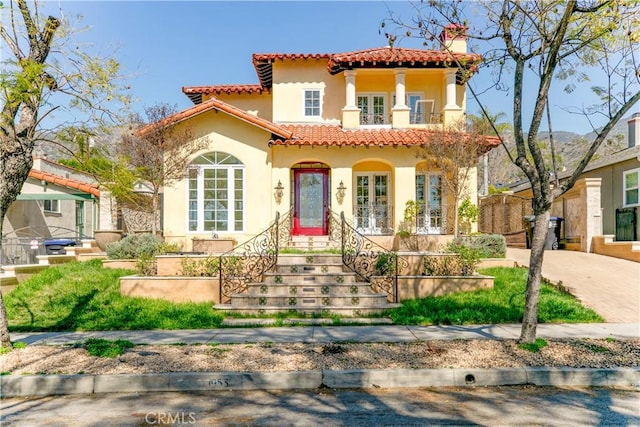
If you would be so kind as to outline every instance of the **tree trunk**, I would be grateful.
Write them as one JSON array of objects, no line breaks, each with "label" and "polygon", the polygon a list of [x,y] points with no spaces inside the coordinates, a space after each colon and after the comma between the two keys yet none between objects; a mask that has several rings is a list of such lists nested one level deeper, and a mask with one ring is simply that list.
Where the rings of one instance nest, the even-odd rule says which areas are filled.
[{"label": "tree trunk", "polygon": [[[9,333],[8,326],[8,321],[5,307],[2,294],[0,290],[0,348],[11,348],[12,344]],[[0,210],[0,255],[2,252],[2,241],[1,237],[3,232],[3,222],[5,210]]]},{"label": "tree trunk", "polygon": [[151,231],[154,236],[157,234],[157,220],[159,212],[158,211],[159,199],[159,195],[155,190],[152,196],[152,220]]},{"label": "tree trunk", "polygon": [[[7,142],[6,146],[15,148],[20,147],[20,149],[14,149],[9,155],[0,157],[0,237],[2,236],[3,222],[10,205],[14,202],[19,194],[33,164],[32,153],[34,142],[30,140],[17,139]],[[9,332],[6,310],[2,296],[0,294],[0,347],[12,347]]]},{"label": "tree trunk", "polygon": [[534,343],[536,338],[538,307],[540,288],[543,258],[550,217],[550,213],[548,210],[535,216],[534,228],[533,232],[528,275],[526,297],[522,326],[519,342],[524,343]]}]

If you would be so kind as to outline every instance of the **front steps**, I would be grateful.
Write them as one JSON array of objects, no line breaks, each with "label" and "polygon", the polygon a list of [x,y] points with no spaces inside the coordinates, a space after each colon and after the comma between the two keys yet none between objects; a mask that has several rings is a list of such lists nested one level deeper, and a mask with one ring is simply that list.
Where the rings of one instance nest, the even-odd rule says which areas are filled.
[{"label": "front steps", "polygon": [[345,270],[342,264],[341,255],[313,254],[279,254],[275,272],[264,273],[262,282],[248,284],[246,293],[231,295],[231,304],[226,305],[220,304],[214,308],[245,314],[269,314],[292,311],[312,315],[331,315],[356,316],[378,314],[387,309],[399,306],[387,302],[387,295],[373,292],[368,283],[358,282],[355,273]]},{"label": "front steps", "polygon": [[288,249],[292,250],[309,251],[309,252],[316,251],[321,251],[329,249],[338,249],[337,243],[331,240],[329,236],[291,236],[287,246]]}]

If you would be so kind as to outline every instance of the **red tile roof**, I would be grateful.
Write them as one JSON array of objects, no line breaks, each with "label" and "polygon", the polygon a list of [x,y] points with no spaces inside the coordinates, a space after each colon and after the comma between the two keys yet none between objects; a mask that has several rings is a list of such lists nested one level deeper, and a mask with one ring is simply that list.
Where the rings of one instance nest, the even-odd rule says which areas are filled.
[{"label": "red tile roof", "polygon": [[182,89],[183,93],[189,97],[194,104],[198,104],[202,102],[202,94],[209,94],[217,95],[226,94],[254,94],[270,93],[270,90],[258,84],[231,84],[227,85],[219,85],[199,86],[183,87]]},{"label": "red tile roof", "polygon": [[[290,130],[294,135],[290,138],[277,138],[269,141],[270,145],[320,146],[335,146],[339,147],[348,146],[354,147],[361,146],[365,147],[404,146],[419,146],[432,141],[437,138],[438,142],[442,140],[442,132],[425,129],[366,129],[344,130],[339,126],[335,125],[281,125],[282,128]],[[485,137],[487,151],[500,143],[497,137]]]},{"label": "red tile roof", "polygon": [[380,48],[363,50],[332,55],[328,63],[328,69],[331,74],[336,74],[347,69],[360,68],[410,67],[425,68],[434,68],[457,67],[457,62],[466,67],[473,68],[483,59],[480,55],[469,53],[452,53],[440,50],[423,50],[392,47],[387,46]]},{"label": "red tile roof", "polygon": [[170,116],[158,122],[145,126],[137,131],[137,135],[143,135],[147,132],[157,127],[164,127],[174,125],[208,111],[214,109],[223,112],[246,122],[252,124],[283,138],[287,139],[292,136],[291,132],[269,121],[251,114],[230,104],[226,103],[215,98],[212,98],[204,102]]},{"label": "red tile roof", "polygon": [[33,179],[46,181],[46,182],[67,187],[70,188],[79,190],[85,193],[91,194],[96,197],[100,197],[100,192],[98,184],[91,184],[58,176],[53,174],[31,169],[28,176]]},{"label": "red tile roof", "polygon": [[262,88],[272,88],[272,63],[276,60],[327,60],[327,68],[332,75],[345,70],[357,68],[391,68],[396,67],[419,68],[441,68],[456,67],[458,62],[465,67],[475,71],[482,59],[481,55],[469,53],[452,53],[440,50],[432,50],[410,49],[386,46],[384,47],[343,53],[323,54],[277,53],[253,54],[253,63],[259,78]]},{"label": "red tile roof", "polygon": [[290,60],[305,59],[303,60],[312,59],[329,59],[332,54],[326,53],[257,53],[253,55],[253,60],[254,64],[261,61],[272,61],[278,59],[282,60],[286,59]]}]

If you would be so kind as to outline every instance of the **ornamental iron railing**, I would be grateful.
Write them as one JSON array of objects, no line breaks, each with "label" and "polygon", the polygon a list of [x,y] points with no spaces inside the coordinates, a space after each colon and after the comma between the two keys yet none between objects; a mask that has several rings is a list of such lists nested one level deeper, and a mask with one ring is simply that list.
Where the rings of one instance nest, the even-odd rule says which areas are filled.
[{"label": "ornamental iron railing", "polygon": [[259,282],[264,272],[273,271],[277,263],[279,247],[280,229],[280,214],[276,212],[276,219],[267,229],[253,238],[223,254],[219,258],[220,271],[219,275],[221,304],[230,303],[232,294],[242,293],[246,291],[248,283]]},{"label": "ornamental iron railing", "polygon": [[341,232],[341,248],[343,264],[357,275],[360,280],[368,282],[374,291],[386,293],[389,302],[398,302],[398,275],[408,268],[408,262],[397,255],[397,253],[386,249],[359,233],[354,227],[348,224],[342,212],[340,216]]}]

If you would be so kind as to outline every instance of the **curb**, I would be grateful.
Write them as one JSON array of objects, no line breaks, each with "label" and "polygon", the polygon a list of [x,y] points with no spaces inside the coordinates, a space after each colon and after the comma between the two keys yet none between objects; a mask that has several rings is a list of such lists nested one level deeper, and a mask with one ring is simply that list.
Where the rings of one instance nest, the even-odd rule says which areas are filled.
[{"label": "curb", "polygon": [[35,396],[137,392],[202,391],[265,390],[283,390],[329,388],[404,388],[502,386],[527,385],[544,386],[629,387],[640,391],[640,368],[623,368],[603,369],[527,367],[521,368],[467,369],[403,369],[381,370],[324,370],[288,372],[165,373],[155,374],[75,375],[0,376],[1,398]]}]

